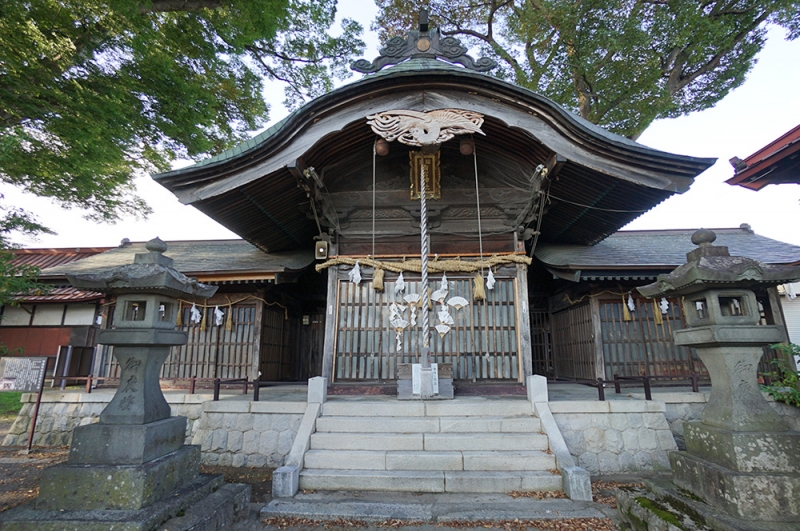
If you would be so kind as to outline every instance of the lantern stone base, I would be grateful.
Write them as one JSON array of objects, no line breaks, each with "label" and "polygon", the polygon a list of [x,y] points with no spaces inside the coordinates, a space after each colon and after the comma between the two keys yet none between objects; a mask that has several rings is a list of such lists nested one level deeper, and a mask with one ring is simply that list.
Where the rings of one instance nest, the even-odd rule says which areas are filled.
[{"label": "lantern stone base", "polygon": [[107,531],[111,529],[118,531],[185,531],[220,531],[230,529],[234,523],[244,520],[249,515],[250,486],[239,484],[223,484],[221,475],[200,475],[178,490],[149,506],[134,510],[40,510],[29,504],[6,511],[0,515],[0,526],[5,531]]},{"label": "lantern stone base", "polygon": [[624,528],[636,531],[661,531],[681,529],[687,531],[797,531],[798,527],[796,522],[753,521],[737,518],[718,509],[677,488],[668,480],[644,480],[644,488],[619,488],[616,494],[618,513]]},{"label": "lantern stone base", "polygon": [[745,432],[724,430],[701,422],[686,422],[684,426],[684,435],[687,452],[696,457],[738,472],[768,472],[782,474],[800,474],[800,432],[794,431],[768,432]]},{"label": "lantern stone base", "polygon": [[739,472],[716,464],[685,452],[672,452],[670,458],[674,485],[686,489],[712,506],[736,518],[752,521],[798,522],[800,518],[800,498],[796,497],[800,489],[800,474],[752,472]]},{"label": "lantern stone base", "polygon": [[98,423],[76,427],[73,432],[68,463],[72,465],[85,464],[124,465],[143,464],[181,449],[184,445],[186,426],[186,417],[171,417],[163,420],[141,425],[115,425]]},{"label": "lantern stone base", "polygon": [[44,471],[36,504],[37,509],[48,510],[129,510],[142,508],[153,503],[193,480],[199,474],[200,450],[198,446],[185,446],[176,451],[141,465],[74,465],[69,463],[48,468]]}]

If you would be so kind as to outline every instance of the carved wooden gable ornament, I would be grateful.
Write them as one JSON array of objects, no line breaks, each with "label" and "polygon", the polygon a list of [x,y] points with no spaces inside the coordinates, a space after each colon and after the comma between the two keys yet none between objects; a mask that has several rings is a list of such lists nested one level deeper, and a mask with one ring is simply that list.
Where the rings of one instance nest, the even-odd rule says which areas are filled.
[{"label": "carved wooden gable ornament", "polygon": [[440,109],[427,112],[423,112],[408,110],[393,110],[367,116],[367,122],[375,133],[390,142],[396,140],[401,143],[412,146],[424,146],[441,144],[451,139],[456,135],[477,133],[483,135],[481,128],[484,120],[482,114],[469,111],[454,109]]}]

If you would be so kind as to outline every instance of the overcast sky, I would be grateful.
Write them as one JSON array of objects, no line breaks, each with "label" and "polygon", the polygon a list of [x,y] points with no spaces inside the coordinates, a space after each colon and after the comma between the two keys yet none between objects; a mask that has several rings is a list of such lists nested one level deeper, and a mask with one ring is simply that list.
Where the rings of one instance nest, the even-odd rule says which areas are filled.
[{"label": "overcast sky", "polygon": [[[711,228],[734,227],[746,222],[759,234],[800,246],[800,185],[769,186],[758,192],[728,185],[723,182],[734,174],[728,161],[732,156],[746,157],[800,123],[800,41],[785,42],[783,30],[773,29],[755,67],[744,84],[711,109],[682,118],[658,121],[645,131],[638,141],[650,147],[678,154],[719,158],[715,165],[698,177],[689,191],[672,197],[631,223],[626,229]],[[95,223],[84,220],[79,210],[65,211],[48,200],[38,198],[0,183],[0,190],[6,201],[36,213],[42,223],[58,232],[57,236],[43,235],[38,241],[18,239],[18,243],[28,247],[74,247],[115,246],[125,237],[135,241],[144,241],[158,236],[165,240],[226,239],[238,237],[192,207],[182,205],[166,190],[147,177],[136,180],[138,192],[153,208],[154,213],[147,221],[126,219],[113,225]],[[340,15],[355,18],[365,26],[368,49],[365,56],[371,60],[377,54],[377,39],[368,29],[377,10],[371,0],[340,0]],[[287,113],[280,105],[282,90],[277,85],[266,94],[272,108],[272,121],[281,119]]]}]

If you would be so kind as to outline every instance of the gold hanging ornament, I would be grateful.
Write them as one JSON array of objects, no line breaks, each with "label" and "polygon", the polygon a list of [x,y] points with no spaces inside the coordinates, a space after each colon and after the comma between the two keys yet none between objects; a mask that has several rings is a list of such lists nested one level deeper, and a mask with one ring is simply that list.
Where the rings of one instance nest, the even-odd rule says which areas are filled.
[{"label": "gold hanging ornament", "polygon": [[632,320],[632,317],[627,305],[624,294],[621,296],[622,300],[623,316],[623,321],[628,322]]},{"label": "gold hanging ornament", "polygon": [[473,298],[477,301],[481,301],[486,299],[486,295],[484,287],[484,279],[482,273],[478,272],[475,276],[473,280],[474,288]]},{"label": "gold hanging ornament", "polygon": [[655,299],[653,299],[652,302],[653,306],[654,320],[657,325],[661,325],[663,324],[663,320],[661,312],[659,305]]},{"label": "gold hanging ornament", "polygon": [[374,273],[372,284],[373,289],[377,292],[384,292],[384,277],[385,271],[379,268],[375,268]]}]

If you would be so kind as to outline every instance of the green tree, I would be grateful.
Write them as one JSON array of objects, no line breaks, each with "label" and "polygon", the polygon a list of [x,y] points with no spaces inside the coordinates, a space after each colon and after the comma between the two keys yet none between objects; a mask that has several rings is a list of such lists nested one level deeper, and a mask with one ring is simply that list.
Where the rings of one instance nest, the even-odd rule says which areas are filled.
[{"label": "green tree", "polygon": [[5,0],[0,3],[0,181],[52,199],[63,206],[85,208],[90,218],[112,221],[125,214],[146,215],[150,209],[134,192],[131,179],[140,174],[167,170],[176,158],[199,158],[219,152],[248,138],[250,132],[265,125],[269,108],[262,96],[265,78],[286,82],[287,103],[291,106],[329,90],[335,78],[343,76],[349,59],[364,52],[360,24],[346,19],[338,38],[328,35],[336,14],[336,0]]},{"label": "green tree", "polygon": [[[45,292],[49,291],[49,286],[38,282],[39,268],[26,264],[16,264],[14,256],[12,252],[13,244],[9,239],[9,233],[20,233],[34,236],[41,233],[52,233],[52,230],[40,225],[32,214],[20,208],[8,208],[0,206],[0,306],[16,303],[16,296],[37,292]],[[0,355],[6,352],[0,343]]]},{"label": "green tree", "polygon": [[796,0],[375,0],[381,10],[372,28],[380,31],[382,41],[413,27],[419,7],[428,7],[433,24],[441,27],[444,34],[456,36],[498,60],[501,66],[494,74],[548,97],[585,118],[619,134],[636,139],[656,118],[674,117],[711,107],[744,81],[765,41],[766,28],[770,23],[784,26],[791,40],[800,35],[800,2]]},{"label": "green tree", "polygon": [[[336,17],[336,0],[3,0],[0,4],[0,181],[52,199],[63,207],[85,209],[89,218],[111,222],[123,215],[147,216],[150,208],[136,195],[132,182],[137,175],[167,170],[176,158],[201,158],[221,151],[249,138],[250,132],[266,125],[269,108],[262,95],[265,79],[285,82],[288,107],[331,90],[334,79],[346,76],[349,59],[363,53],[360,24],[344,19],[339,37],[328,35]],[[39,290],[35,268],[14,265],[9,248],[11,234],[46,232],[30,212],[0,206],[0,305],[11,301],[11,294]]]}]

